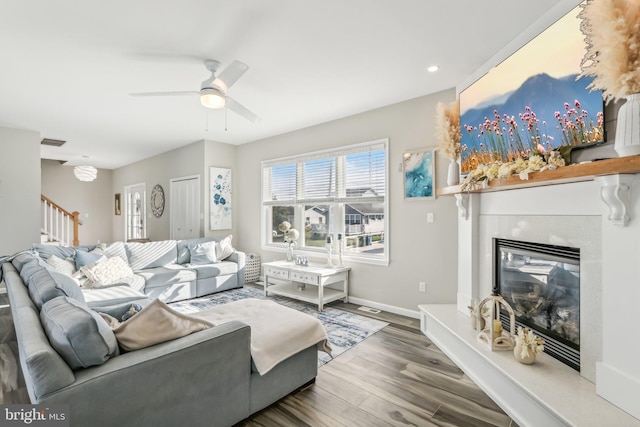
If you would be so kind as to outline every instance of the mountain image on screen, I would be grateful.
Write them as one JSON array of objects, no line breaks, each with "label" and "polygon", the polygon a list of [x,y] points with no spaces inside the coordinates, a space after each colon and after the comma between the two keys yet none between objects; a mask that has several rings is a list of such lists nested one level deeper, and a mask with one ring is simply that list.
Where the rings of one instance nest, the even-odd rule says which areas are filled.
[{"label": "mountain image on screen", "polygon": [[[560,78],[555,78],[543,73],[528,77],[520,87],[513,91],[483,101],[474,107],[464,111],[461,117],[461,127],[462,133],[461,144],[463,148],[462,157],[463,162],[470,154],[488,149],[485,123],[494,121],[500,118],[499,129],[508,141],[510,139],[508,117],[514,117],[520,137],[526,146],[531,138],[532,131],[528,127],[528,121],[522,119],[522,115],[529,111],[535,114],[539,133],[541,138],[540,142],[545,149],[557,148],[561,145],[575,145],[576,141],[569,140],[563,118],[574,119],[578,116],[582,116],[586,126],[597,126],[602,117],[603,103],[601,91],[590,92],[586,87],[591,83],[592,78],[581,78],[576,81],[577,73]],[[590,142],[585,140],[580,143]]]}]

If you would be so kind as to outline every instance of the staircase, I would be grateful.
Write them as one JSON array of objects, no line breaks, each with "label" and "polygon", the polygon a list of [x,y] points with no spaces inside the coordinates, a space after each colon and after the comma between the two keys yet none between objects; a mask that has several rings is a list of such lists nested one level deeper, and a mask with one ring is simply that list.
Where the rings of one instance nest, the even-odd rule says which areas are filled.
[{"label": "staircase", "polygon": [[65,246],[79,246],[78,229],[81,224],[79,220],[79,212],[76,211],[71,213],[61,207],[43,195],[41,195],[41,243]]}]

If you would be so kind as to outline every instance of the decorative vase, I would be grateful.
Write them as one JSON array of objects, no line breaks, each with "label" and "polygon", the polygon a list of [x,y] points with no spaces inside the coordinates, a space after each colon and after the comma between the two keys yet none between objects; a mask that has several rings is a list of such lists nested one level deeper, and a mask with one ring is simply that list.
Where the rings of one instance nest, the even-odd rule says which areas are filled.
[{"label": "decorative vase", "polygon": [[534,363],[536,359],[536,355],[535,351],[531,349],[527,349],[526,356],[523,357],[522,350],[522,344],[517,342],[514,348],[514,356],[517,361],[521,363],[529,365]]},{"label": "decorative vase", "polygon": [[449,165],[448,167],[448,171],[447,182],[448,186],[458,185],[459,183],[460,174],[460,170],[458,162],[456,160],[452,160]]},{"label": "decorative vase", "polygon": [[479,330],[482,331],[485,327],[486,325],[485,320],[482,316],[478,319],[476,314],[472,312],[471,319],[472,327],[474,330],[478,330],[477,326],[479,321]]},{"label": "decorative vase", "polygon": [[294,243],[293,242],[289,242],[287,249],[286,255],[287,261],[292,262],[294,259],[294,254],[293,247]]},{"label": "decorative vase", "polygon": [[618,111],[614,148],[620,157],[631,156],[640,154],[640,94],[633,94],[626,97],[627,101],[622,105]]}]

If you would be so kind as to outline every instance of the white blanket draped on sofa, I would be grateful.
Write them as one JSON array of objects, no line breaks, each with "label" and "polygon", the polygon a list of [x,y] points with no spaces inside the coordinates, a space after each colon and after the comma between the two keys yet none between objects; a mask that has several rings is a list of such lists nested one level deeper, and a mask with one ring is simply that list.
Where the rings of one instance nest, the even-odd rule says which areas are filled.
[{"label": "white blanket draped on sofa", "polygon": [[331,355],[331,349],[328,342],[328,337],[322,323],[316,318],[268,300],[250,298],[224,304],[190,315],[206,320],[215,324],[219,324],[233,320],[239,320],[251,325],[251,355],[257,370],[262,376],[282,361],[304,349],[317,343],[318,349]]}]

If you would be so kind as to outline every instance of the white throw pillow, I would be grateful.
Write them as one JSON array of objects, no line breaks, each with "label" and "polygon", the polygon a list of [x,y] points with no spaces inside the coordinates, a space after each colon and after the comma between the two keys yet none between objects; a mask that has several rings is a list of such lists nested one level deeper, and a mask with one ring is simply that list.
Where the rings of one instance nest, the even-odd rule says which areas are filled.
[{"label": "white throw pillow", "polygon": [[80,268],[80,272],[86,276],[89,281],[83,285],[86,287],[98,287],[115,283],[122,279],[133,275],[134,273],[127,263],[118,256],[115,256],[104,261],[103,261]]},{"label": "white throw pillow", "polygon": [[232,245],[232,235],[229,235],[220,241],[216,243],[216,260],[221,261],[225,259],[235,252],[235,250]]},{"label": "white throw pillow", "polygon": [[75,263],[74,259],[62,259],[52,254],[46,262],[53,267],[54,270],[60,273],[65,275],[72,276],[76,272]]}]

